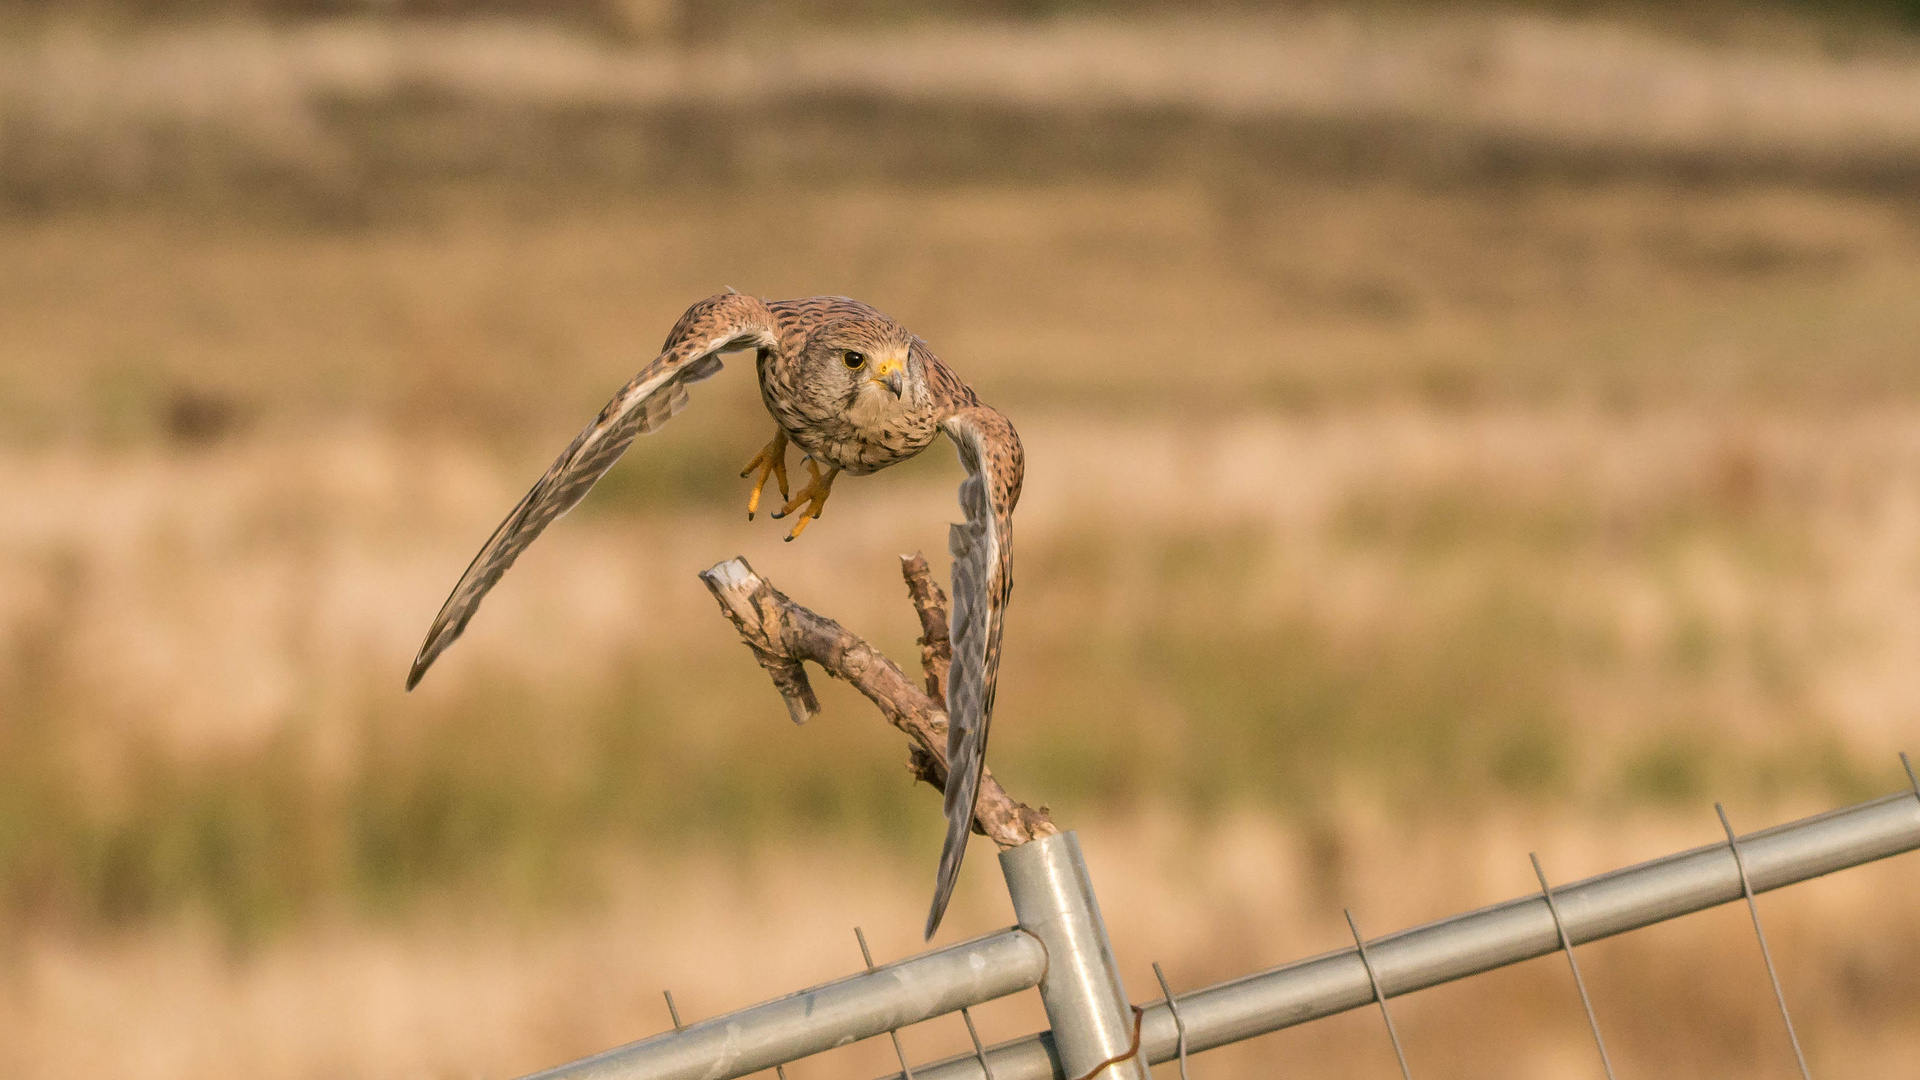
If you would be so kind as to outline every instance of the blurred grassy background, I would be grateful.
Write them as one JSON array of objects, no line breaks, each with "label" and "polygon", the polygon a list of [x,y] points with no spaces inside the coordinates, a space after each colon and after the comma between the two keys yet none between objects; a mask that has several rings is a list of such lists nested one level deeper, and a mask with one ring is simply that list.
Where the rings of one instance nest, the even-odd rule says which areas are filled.
[{"label": "blurred grassy background", "polygon": [[[1745,829],[1895,789],[1920,696],[1920,52],[1911,4],[1604,4],[1117,7],[628,2],[0,4],[0,764],[0,1073],[239,1076],[512,1075],[659,1029],[658,986],[711,1013],[851,970],[846,925],[862,921],[889,956],[911,950],[939,831],[937,799],[910,785],[901,747],[843,687],[822,687],[828,714],[796,730],[693,576],[733,553],[905,662],[915,633],[894,556],[942,549],[958,471],[944,451],[850,486],[798,545],[742,515],[739,471],[768,424],[741,371],[700,388],[698,407],[647,441],[525,559],[418,693],[399,691],[419,633],[487,530],[693,300],[729,285],[770,296],[850,293],[910,324],[1021,427],[1031,462],[993,766],[1010,788],[1083,832],[1135,995],[1157,956],[1185,986],[1340,945],[1344,904],[1376,933],[1530,890],[1529,848],[1562,880],[1714,839],[1716,798]],[[1818,1071],[1893,1076],[1920,1043],[1912,865],[1895,862],[1767,901]],[[1791,1070],[1733,912],[1593,947],[1597,1003],[1632,1076],[1766,1076]],[[1409,1047],[1423,1076],[1575,1077],[1594,1072],[1558,970],[1539,963],[1408,1001]],[[1214,1074],[1375,1075],[1379,1033],[1352,1017],[1209,1056]],[[958,935],[1009,921],[990,858],[977,851],[950,924]],[[793,1072],[886,1070],[885,1052],[857,1046]],[[982,1014],[992,1038],[1042,1023],[1025,997]],[[964,1047],[963,1031],[910,1031],[917,1056]]]}]

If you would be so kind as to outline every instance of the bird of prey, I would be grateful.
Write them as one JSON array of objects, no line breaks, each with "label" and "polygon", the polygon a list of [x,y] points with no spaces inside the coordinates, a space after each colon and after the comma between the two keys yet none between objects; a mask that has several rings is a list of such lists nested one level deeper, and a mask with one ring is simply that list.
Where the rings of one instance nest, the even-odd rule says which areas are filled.
[{"label": "bird of prey", "polygon": [[[953,658],[947,681],[949,775],[945,790],[947,833],[925,936],[937,931],[964,856],[982,773],[1000,651],[1002,618],[1011,590],[1011,519],[1023,482],[1023,448],[1008,418],[988,406],[918,338],[892,319],[864,303],[839,296],[770,301],[730,291],[693,304],[670,331],[659,355],[614,396],[496,528],[458,582],[434,620],[407,678],[409,691],[465,628],[488,591],[544,528],[576,504],[640,434],[651,432],[685,408],[689,385],[717,374],[724,353],[754,349],[761,396],[776,425],[773,437],[740,475],[753,477],[747,516],[753,518],[768,478],[776,479],[784,504],[772,517],[798,514],[786,539],[794,540],[818,516],[839,473],[868,474],[915,456],[943,431],[955,445],[967,474],[958,491],[965,522],[950,526],[949,547],[953,557],[951,627]],[[790,444],[802,450],[810,483],[789,499],[786,461]]]}]

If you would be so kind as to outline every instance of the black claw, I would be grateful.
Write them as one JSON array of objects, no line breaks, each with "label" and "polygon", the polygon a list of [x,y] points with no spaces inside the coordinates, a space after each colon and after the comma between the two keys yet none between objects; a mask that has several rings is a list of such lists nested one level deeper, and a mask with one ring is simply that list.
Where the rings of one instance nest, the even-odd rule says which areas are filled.
[{"label": "black claw", "polygon": [[755,516],[755,512],[749,511],[747,517],[749,521],[754,520]]},{"label": "black claw", "polygon": [[785,542],[790,543],[796,538],[791,534],[784,538]]},{"label": "black claw", "polygon": [[774,520],[780,520],[785,516],[783,511],[775,511],[770,514],[770,518]]}]

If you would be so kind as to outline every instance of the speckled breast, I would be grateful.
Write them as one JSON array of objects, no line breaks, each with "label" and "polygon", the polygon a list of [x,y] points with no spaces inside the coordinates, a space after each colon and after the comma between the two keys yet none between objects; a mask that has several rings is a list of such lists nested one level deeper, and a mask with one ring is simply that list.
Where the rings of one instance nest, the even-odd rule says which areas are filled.
[{"label": "speckled breast", "polygon": [[788,429],[789,439],[817,461],[859,475],[870,473],[907,459],[925,449],[938,433],[937,426],[930,416],[924,419],[912,417],[871,427],[861,427],[845,422],[832,422],[808,426],[800,430]]}]

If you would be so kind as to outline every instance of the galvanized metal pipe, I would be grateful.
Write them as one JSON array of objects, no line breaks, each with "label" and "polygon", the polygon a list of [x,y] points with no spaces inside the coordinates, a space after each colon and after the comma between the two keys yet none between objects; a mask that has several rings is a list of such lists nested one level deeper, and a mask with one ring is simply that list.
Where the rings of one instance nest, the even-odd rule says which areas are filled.
[{"label": "galvanized metal pipe", "polygon": [[1035,935],[1013,928],[890,964],[739,1011],[696,1023],[532,1075],[523,1080],[728,1080],[1039,985],[1047,965],[1047,952]]},{"label": "galvanized metal pipe", "polygon": [[[1345,949],[1182,995],[1178,1000],[1190,1052],[1213,1048],[1373,1003],[1367,971],[1355,949]],[[1367,951],[1386,995],[1404,994],[1550,953],[1559,948],[1559,934],[1546,898],[1536,894],[1369,941]],[[1739,867],[1728,844],[1720,842],[1553,889],[1566,936],[1577,945],[1743,898]],[[1738,840],[1754,892],[1763,892],[1920,847],[1920,793],[1905,792],[1748,835]],[[989,1048],[993,1080],[1074,1080],[1063,1068],[1048,1032]],[[1140,1053],[1154,1064],[1177,1055],[1178,1031],[1165,1002],[1145,1009]],[[916,1080],[984,1080],[981,1062],[969,1055],[914,1069]]]},{"label": "galvanized metal pipe", "polygon": [[1076,1080],[1148,1080],[1147,1068],[1137,1055],[1136,1022],[1126,997],[1076,835],[1070,831],[1005,850],[999,857],[1020,928],[1035,935],[1047,949],[1048,967],[1039,989],[1050,1022],[1061,1075]]}]

